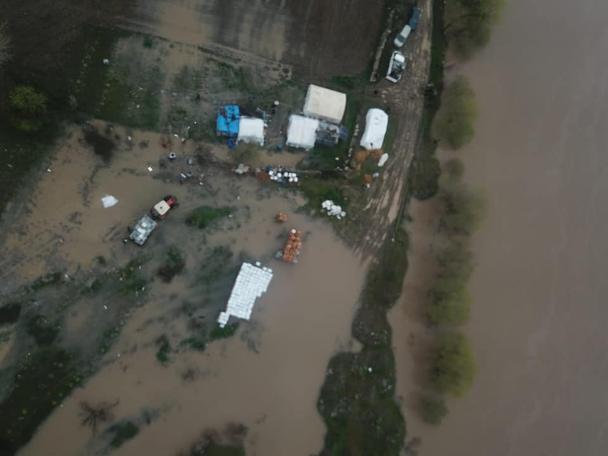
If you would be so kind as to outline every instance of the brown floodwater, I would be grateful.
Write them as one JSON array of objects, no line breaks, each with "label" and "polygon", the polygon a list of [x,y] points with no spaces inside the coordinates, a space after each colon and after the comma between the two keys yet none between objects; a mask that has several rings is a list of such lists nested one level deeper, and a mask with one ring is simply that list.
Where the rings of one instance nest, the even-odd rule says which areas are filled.
[{"label": "brown floodwater", "polygon": [[[321,448],[325,427],[315,405],[329,359],[340,348],[351,347],[350,326],[366,268],[364,263],[335,235],[330,224],[297,212],[302,200],[293,193],[263,186],[253,177],[239,177],[204,166],[204,179],[212,188],[212,193],[195,183],[179,185],[175,178],[184,157],[195,153],[193,144],[179,145],[177,162],[160,169],[158,160],[166,153],[159,147],[160,135],[151,132],[116,130],[122,138],[110,166],[105,166],[82,144],[82,132],[75,126],[58,146],[48,174],[42,175],[26,212],[20,218],[23,228],[5,237],[5,261],[14,277],[26,280],[61,264],[70,272],[89,267],[95,257],[102,254],[114,264],[124,264],[134,253],[135,246],[122,246],[125,226],[165,193],[176,194],[182,204],[160,226],[143,249],[149,255],[161,255],[168,244],[177,243],[187,255],[188,268],[169,285],[156,280],[148,284],[148,301],[132,314],[98,372],[55,409],[20,455],[58,454],[67,455],[100,454],[107,444],[81,425],[80,401],[94,403],[120,401],[114,410],[116,419],[130,419],[140,422],[143,410],[157,410],[158,418],[150,424],[142,426],[139,435],[115,453],[165,455],[187,449],[205,429],[222,429],[231,421],[247,425],[247,455],[311,455]],[[166,334],[174,348],[192,333],[180,307],[184,301],[199,302],[207,299],[196,286],[198,270],[208,248],[228,245],[234,254],[263,260],[276,273],[267,293],[256,303],[251,322],[244,322],[234,338],[211,343],[204,353],[183,349],[171,353],[171,361],[166,367],[157,362],[155,339]],[[223,231],[212,231],[203,237],[182,222],[189,210],[203,204],[235,207],[234,218]],[[304,248],[298,265],[290,265],[271,259],[284,242],[286,230],[293,225],[304,232]],[[72,305],[67,336],[82,334],[97,338],[94,329],[88,330],[91,307],[85,301]],[[118,206],[103,210],[99,200],[106,192],[119,198]],[[289,213],[289,224],[281,225],[273,220],[278,210]],[[133,135],[133,148],[126,139],[127,134]],[[147,147],[137,145],[147,140]]]},{"label": "brown floodwater", "polygon": [[[607,116],[608,112],[608,30],[605,25],[608,3],[598,0],[575,2],[563,0],[510,0],[490,43],[475,59],[458,69],[469,77],[476,92],[481,114],[474,142],[458,153],[465,161],[467,183],[485,189],[488,205],[487,219],[473,241],[477,266],[470,287],[475,301],[467,329],[477,359],[478,373],[471,391],[462,399],[449,401],[450,414],[439,428],[432,429],[420,423],[411,409],[406,406],[410,435],[423,438],[421,456],[500,455],[603,455],[608,450],[608,398],[604,392],[608,379],[607,282],[604,277],[608,259],[608,247],[604,234],[608,213],[604,199],[608,196]],[[391,315],[396,333],[400,394],[406,397],[415,389],[408,337],[421,329],[407,319],[412,302],[406,302]]]}]

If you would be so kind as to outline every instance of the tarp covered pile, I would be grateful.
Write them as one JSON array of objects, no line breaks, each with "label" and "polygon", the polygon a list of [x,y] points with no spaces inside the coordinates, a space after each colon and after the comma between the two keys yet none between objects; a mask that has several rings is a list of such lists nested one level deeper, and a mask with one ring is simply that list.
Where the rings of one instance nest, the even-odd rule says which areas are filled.
[{"label": "tarp covered pile", "polygon": [[255,265],[245,262],[242,265],[232,290],[225,312],[221,312],[217,320],[221,328],[225,327],[231,316],[242,319],[249,320],[256,300],[265,293],[273,277],[273,273],[271,269],[266,267],[261,267],[260,262]]},{"label": "tarp covered pile", "polygon": [[311,149],[314,147],[316,140],[316,133],[319,126],[319,120],[297,115],[291,115],[289,121],[286,145],[291,147],[300,148],[307,150]]},{"label": "tarp covered pile", "polygon": [[256,144],[260,146],[264,146],[264,122],[262,119],[242,116],[239,121],[238,142],[242,142]]},{"label": "tarp covered pile", "polygon": [[347,98],[344,93],[339,92],[321,87],[311,84],[308,89],[303,110],[303,113],[307,116],[313,117],[331,122],[337,124],[341,124],[346,108]]}]

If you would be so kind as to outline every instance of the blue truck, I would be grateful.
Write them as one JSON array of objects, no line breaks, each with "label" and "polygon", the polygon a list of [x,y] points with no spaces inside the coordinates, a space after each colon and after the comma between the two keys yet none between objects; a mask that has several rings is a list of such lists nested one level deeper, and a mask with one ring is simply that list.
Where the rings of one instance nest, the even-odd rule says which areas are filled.
[{"label": "blue truck", "polygon": [[412,13],[408,23],[412,31],[415,30],[419,22],[422,12],[422,11],[419,7],[415,6],[414,6],[412,10]]}]

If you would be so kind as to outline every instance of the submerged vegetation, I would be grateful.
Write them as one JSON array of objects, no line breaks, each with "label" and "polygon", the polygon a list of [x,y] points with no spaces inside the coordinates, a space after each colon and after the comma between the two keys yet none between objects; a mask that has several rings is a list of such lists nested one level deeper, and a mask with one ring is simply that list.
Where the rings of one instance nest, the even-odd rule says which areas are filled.
[{"label": "submerged vegetation", "polygon": [[399,455],[405,440],[405,423],[400,408],[395,399],[395,362],[391,344],[391,328],[387,318],[387,312],[394,305],[400,294],[407,266],[407,254],[408,240],[406,232],[399,227],[394,238],[387,241],[377,263],[370,268],[361,297],[360,307],[353,322],[352,329],[353,336],[363,345],[359,352],[342,352],[333,357],[330,361],[318,403],[319,410],[327,426],[327,430],[322,455],[348,455],[353,454],[380,455]]},{"label": "submerged vegetation", "polygon": [[202,206],[193,210],[186,219],[186,223],[191,226],[201,229],[204,229],[209,227],[217,221],[228,216],[232,213],[232,208],[226,207],[219,207],[219,208],[207,206]]},{"label": "submerged vegetation", "polygon": [[478,115],[474,97],[474,93],[467,79],[463,76],[458,76],[446,86],[441,99],[441,105],[434,119],[432,130],[433,136],[443,145],[452,149],[458,149],[471,141],[474,135],[474,123]]},{"label": "submerged vegetation", "polygon": [[465,58],[469,57],[476,51],[485,45],[489,40],[493,26],[498,22],[506,0],[447,0],[445,3],[445,26],[444,30],[451,47],[459,56]]}]

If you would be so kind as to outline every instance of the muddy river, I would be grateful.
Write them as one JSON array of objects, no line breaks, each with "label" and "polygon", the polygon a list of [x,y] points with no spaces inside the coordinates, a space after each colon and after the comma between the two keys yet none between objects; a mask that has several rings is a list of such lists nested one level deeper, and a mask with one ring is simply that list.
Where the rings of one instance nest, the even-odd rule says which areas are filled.
[{"label": "muddy river", "polygon": [[[462,400],[449,400],[450,415],[437,430],[420,424],[411,410],[408,414],[409,434],[422,437],[422,456],[498,455],[602,455],[608,447],[608,399],[604,393],[608,375],[608,344],[606,296],[608,284],[604,277],[608,259],[604,230],[608,217],[608,209],[602,200],[608,194],[607,113],[608,32],[605,26],[608,2],[589,0],[574,4],[565,0],[510,0],[490,44],[472,61],[460,69],[470,78],[476,92],[481,113],[475,141],[460,153],[466,164],[466,179],[471,185],[485,189],[489,208],[487,219],[474,241],[477,268],[470,286],[475,302],[467,329],[477,358],[478,374],[471,392]],[[400,364],[400,392],[405,398],[412,392],[411,352],[407,347],[408,335],[417,328],[407,321],[407,302],[392,317],[399,330],[396,342]]]}]

